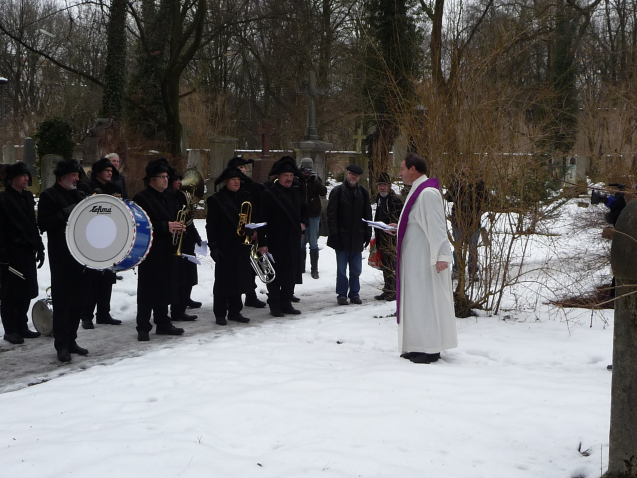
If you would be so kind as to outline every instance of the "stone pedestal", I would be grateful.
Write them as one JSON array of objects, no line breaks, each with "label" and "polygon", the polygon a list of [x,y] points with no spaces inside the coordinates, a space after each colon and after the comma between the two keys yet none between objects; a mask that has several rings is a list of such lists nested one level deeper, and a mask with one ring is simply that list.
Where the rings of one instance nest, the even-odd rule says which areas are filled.
[{"label": "stone pedestal", "polygon": [[[630,201],[620,215],[616,225],[611,248],[611,263],[617,286],[614,314],[613,364],[612,375],[610,435],[609,446],[609,466],[606,478],[637,477],[637,296],[635,292],[637,288],[637,201]],[[625,297],[620,296],[630,294]]]},{"label": "stone pedestal", "polygon": [[53,173],[55,169],[58,162],[64,159],[61,155],[53,154],[46,154],[41,160],[40,166],[41,178],[41,191],[42,191],[54,185],[56,181],[55,175]]},{"label": "stone pedestal", "polygon": [[3,146],[2,151],[2,164],[12,164],[16,163],[17,159],[17,153],[16,149],[10,141]]},{"label": "stone pedestal", "polygon": [[313,160],[314,170],[318,173],[320,178],[325,181],[326,177],[326,164],[325,153],[333,147],[331,143],[315,140],[304,140],[302,141],[292,143],[292,146],[295,152],[297,160],[297,166],[300,162],[301,158],[309,157]]}]

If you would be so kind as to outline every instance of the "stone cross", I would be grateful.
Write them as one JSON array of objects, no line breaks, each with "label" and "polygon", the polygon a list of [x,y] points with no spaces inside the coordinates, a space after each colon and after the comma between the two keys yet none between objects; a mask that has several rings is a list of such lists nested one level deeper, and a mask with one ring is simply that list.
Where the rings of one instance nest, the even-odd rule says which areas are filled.
[{"label": "stone cross", "polygon": [[610,425],[608,473],[603,476],[611,478],[634,476],[637,469],[637,407],[637,348],[637,275],[637,201],[630,201],[620,215],[615,227],[611,249],[611,264],[616,282],[616,298],[614,312],[614,327]]},{"label": "stone cross", "polygon": [[275,134],[275,129],[269,120],[264,119],[260,127],[255,130],[256,133],[261,135],[262,144],[262,148],[261,159],[270,159],[270,135]]},{"label": "stone cross", "polygon": [[324,88],[316,86],[316,75],[314,71],[310,71],[308,81],[304,81],[302,85],[299,88],[299,92],[304,94],[308,97],[307,104],[307,124],[303,140],[317,140],[319,139],[316,127],[316,118],[315,101],[316,97],[324,95]]},{"label": "stone cross", "polygon": [[362,141],[366,139],[368,137],[365,135],[363,135],[362,130],[362,126],[357,129],[357,134],[356,134],[351,138],[356,140],[356,152],[362,152]]}]

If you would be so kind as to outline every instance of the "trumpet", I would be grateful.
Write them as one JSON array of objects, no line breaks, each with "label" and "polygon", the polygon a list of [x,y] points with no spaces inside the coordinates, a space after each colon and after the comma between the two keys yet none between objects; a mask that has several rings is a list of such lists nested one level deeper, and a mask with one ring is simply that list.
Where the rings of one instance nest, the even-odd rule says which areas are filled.
[{"label": "trumpet", "polygon": [[187,207],[183,206],[181,210],[178,212],[177,217],[175,222],[179,222],[182,226],[180,230],[173,232],[172,239],[172,245],[178,245],[177,252],[174,254],[177,256],[181,256],[181,248],[184,234],[185,230],[185,226],[187,214]]},{"label": "trumpet", "polygon": [[252,204],[248,201],[244,201],[241,205],[240,209],[239,218],[237,229],[237,234],[240,236],[245,236],[244,245],[250,245],[250,241],[248,233],[244,227],[251,222]]}]

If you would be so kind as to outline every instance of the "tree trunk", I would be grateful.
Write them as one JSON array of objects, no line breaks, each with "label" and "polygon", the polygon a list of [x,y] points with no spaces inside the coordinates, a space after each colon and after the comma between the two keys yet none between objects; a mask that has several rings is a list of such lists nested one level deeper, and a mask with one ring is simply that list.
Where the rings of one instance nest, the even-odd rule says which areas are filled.
[{"label": "tree trunk", "polygon": [[107,30],[107,53],[105,73],[105,80],[103,94],[103,113],[104,117],[109,117],[118,121],[122,118],[126,73],[126,0],[112,0],[110,11],[110,18]]}]

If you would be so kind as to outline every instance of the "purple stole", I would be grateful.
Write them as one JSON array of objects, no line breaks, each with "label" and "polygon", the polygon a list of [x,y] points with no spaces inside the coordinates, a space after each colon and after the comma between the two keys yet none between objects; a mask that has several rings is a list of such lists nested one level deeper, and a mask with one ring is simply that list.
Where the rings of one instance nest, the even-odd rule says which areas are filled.
[{"label": "purple stole", "polygon": [[400,258],[402,241],[404,237],[410,211],[415,201],[423,190],[426,188],[431,187],[439,189],[439,183],[437,178],[429,178],[417,187],[408,200],[403,210],[398,227],[397,244],[396,278],[396,301],[397,309],[396,313],[397,319],[397,323],[400,323],[400,317],[399,313],[400,305]]}]

